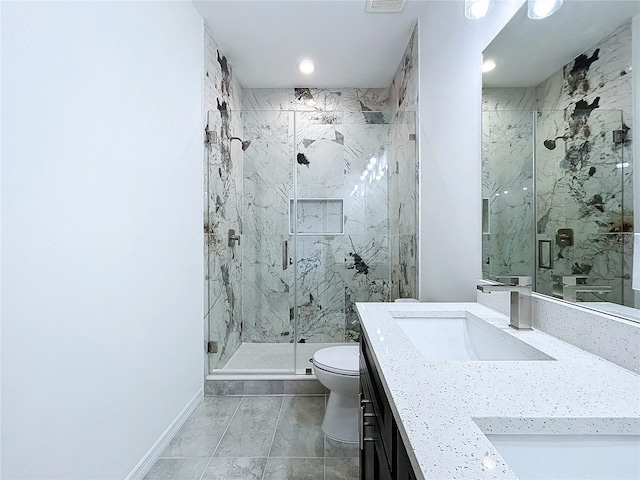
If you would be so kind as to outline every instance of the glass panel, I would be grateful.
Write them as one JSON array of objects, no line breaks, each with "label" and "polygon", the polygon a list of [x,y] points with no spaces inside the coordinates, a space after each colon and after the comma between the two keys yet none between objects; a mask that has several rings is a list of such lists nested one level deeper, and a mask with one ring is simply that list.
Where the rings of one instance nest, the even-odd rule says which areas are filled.
[{"label": "glass panel", "polygon": [[533,147],[534,119],[532,111],[505,111],[488,111],[483,113],[482,170],[483,205],[483,277],[511,284],[508,277],[519,276],[534,277],[534,205],[533,172]]},{"label": "glass panel", "polygon": [[[360,329],[354,302],[378,301],[417,296],[417,161],[414,112],[368,112],[214,111],[209,113],[205,181],[205,214],[209,340],[217,341],[218,351],[208,356],[210,370],[220,373],[308,373],[313,352],[327,345],[359,341]],[[240,240],[228,237],[231,228]]]},{"label": "glass panel", "polygon": [[[303,374],[311,365],[309,360],[317,349],[337,343],[358,341],[360,331],[354,308],[355,301],[388,301],[390,294],[390,260],[388,198],[388,160],[389,126],[382,112],[367,112],[367,117],[360,112],[336,112],[320,115],[316,112],[296,112],[296,172],[297,214],[296,229],[298,233],[296,245],[296,307],[298,352],[296,371]],[[332,217],[341,214],[340,220]],[[327,212],[335,214],[328,218]]]},{"label": "glass panel", "polygon": [[391,301],[400,298],[418,298],[418,273],[417,269],[418,255],[418,208],[419,176],[416,134],[416,114],[412,111],[395,111],[390,116],[390,131],[387,176],[388,174],[388,202],[391,274]]},{"label": "glass panel", "polygon": [[633,298],[623,261],[625,250],[630,251],[633,231],[631,212],[625,210],[625,195],[632,190],[631,170],[624,163],[622,154],[624,143],[615,132],[622,130],[622,112],[587,109],[563,112],[539,112],[536,144],[537,240],[551,242],[553,259],[552,268],[538,268],[536,291],[568,300],[600,304],[604,301],[633,306]]},{"label": "glass panel", "polygon": [[295,337],[291,296],[293,291],[294,269],[291,263],[292,238],[289,234],[289,194],[293,187],[293,114],[287,111],[242,111],[243,140],[252,142],[244,153],[242,182],[243,190],[242,202],[243,234],[242,262],[243,268],[242,278],[243,292],[242,316],[243,320],[242,338],[243,348],[249,349],[248,367],[255,371],[278,373],[294,373]]},{"label": "glass panel", "polygon": [[216,342],[216,352],[208,355],[209,371],[225,367],[241,344],[242,317],[241,310],[242,300],[241,277],[242,266],[241,259],[242,242],[229,243],[229,232],[233,229],[238,235],[242,233],[242,214],[240,207],[243,151],[238,141],[231,137],[242,137],[242,124],[239,114],[225,110],[208,111],[206,126],[206,171],[205,229],[208,255],[207,270],[207,280],[208,316],[207,323],[209,341]]},{"label": "glass panel", "polygon": [[[593,109],[586,103],[584,110],[550,111],[487,111],[483,113],[483,277],[508,283],[520,275],[533,276],[537,292],[607,310],[610,303],[633,306],[630,278],[633,222],[632,203],[632,175],[630,162],[624,162],[629,150],[621,111]],[[533,212],[535,207],[535,235],[529,234],[534,223]],[[535,186],[533,175],[535,165]]]}]

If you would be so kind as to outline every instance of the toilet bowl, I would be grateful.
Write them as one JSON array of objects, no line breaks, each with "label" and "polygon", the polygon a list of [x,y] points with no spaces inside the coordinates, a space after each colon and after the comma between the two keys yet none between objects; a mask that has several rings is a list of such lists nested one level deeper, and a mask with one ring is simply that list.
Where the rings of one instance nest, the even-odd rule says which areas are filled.
[{"label": "toilet bowl", "polygon": [[328,437],[344,442],[358,442],[358,417],[359,369],[359,345],[329,347],[318,350],[313,356],[314,372],[319,382],[330,390],[330,394],[321,428]]}]

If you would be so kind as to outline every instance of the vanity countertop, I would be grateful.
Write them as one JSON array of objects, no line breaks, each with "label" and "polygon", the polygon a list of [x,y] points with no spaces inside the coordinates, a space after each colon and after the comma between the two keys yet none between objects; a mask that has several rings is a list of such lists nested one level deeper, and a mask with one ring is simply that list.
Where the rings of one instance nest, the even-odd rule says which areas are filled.
[{"label": "vanity countertop", "polygon": [[[371,346],[377,368],[417,477],[431,480],[456,479],[517,479],[515,475],[483,433],[580,434],[640,434],[640,376],[540,331],[516,331],[508,326],[508,317],[477,303],[357,303],[357,309],[365,335]],[[427,361],[397,324],[393,316],[429,316],[429,312],[468,312],[552,357],[556,361]]]}]

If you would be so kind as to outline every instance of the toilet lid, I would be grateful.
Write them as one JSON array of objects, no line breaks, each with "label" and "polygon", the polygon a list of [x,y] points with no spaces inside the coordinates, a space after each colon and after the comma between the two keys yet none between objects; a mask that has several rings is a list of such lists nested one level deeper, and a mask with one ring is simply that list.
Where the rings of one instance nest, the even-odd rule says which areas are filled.
[{"label": "toilet lid", "polygon": [[317,367],[328,371],[346,375],[359,375],[359,346],[355,345],[353,346],[339,346],[324,348],[317,351],[313,356],[313,364]]}]

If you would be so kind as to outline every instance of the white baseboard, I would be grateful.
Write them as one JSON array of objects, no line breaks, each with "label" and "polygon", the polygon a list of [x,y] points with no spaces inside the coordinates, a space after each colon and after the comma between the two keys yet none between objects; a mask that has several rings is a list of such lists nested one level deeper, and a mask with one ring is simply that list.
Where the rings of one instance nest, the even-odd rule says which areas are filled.
[{"label": "white baseboard", "polygon": [[203,389],[200,389],[192,399],[188,403],[155,443],[147,453],[124,480],[141,480],[148,472],[161,454],[168,445],[174,436],[201,402],[203,397]]}]

